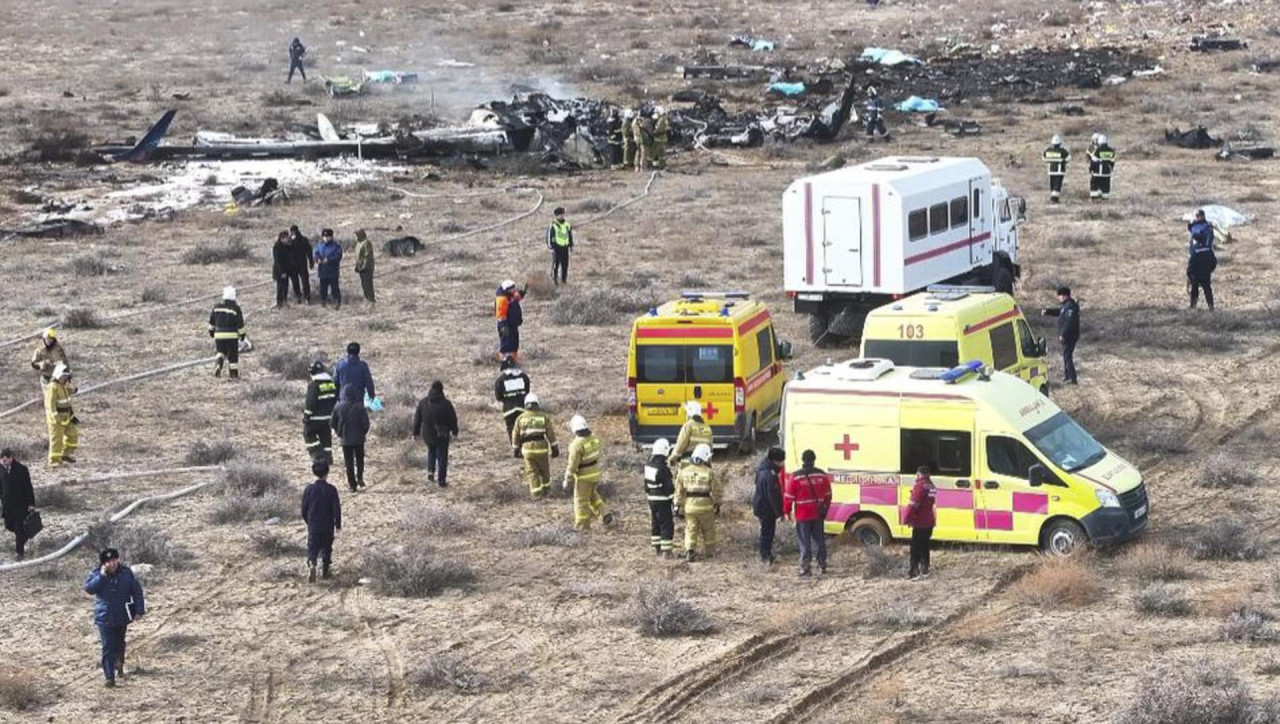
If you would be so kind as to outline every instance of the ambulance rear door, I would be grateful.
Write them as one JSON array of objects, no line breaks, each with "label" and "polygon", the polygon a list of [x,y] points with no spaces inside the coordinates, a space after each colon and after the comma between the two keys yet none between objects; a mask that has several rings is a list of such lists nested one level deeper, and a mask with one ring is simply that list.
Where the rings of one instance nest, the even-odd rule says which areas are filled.
[{"label": "ambulance rear door", "polygon": [[[701,403],[704,418],[718,436],[730,434],[734,423],[734,391],[735,347],[732,327],[726,326],[713,329],[718,336],[687,341],[684,348],[685,381],[683,398]],[[730,427],[730,433],[720,428]]]},{"label": "ambulance rear door", "polygon": [[658,428],[645,432],[668,437],[674,443],[674,434],[683,423],[685,418],[681,407],[685,400],[685,346],[677,340],[658,339],[652,343],[638,342],[635,347],[636,381],[636,416],[638,425],[642,428]]}]

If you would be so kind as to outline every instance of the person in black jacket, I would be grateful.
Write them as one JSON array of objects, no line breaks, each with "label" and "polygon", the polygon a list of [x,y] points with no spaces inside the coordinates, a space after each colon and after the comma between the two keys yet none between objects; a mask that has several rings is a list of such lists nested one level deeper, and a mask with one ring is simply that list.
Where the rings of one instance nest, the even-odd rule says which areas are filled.
[{"label": "person in black jacket", "polygon": [[529,377],[518,365],[514,358],[508,356],[504,356],[501,363],[501,371],[494,384],[495,399],[502,404],[503,414],[506,430],[506,439],[510,440],[513,428],[517,419],[524,410],[525,398],[531,390],[531,383]]},{"label": "person in black jacket", "polygon": [[780,448],[772,447],[757,467],[755,479],[755,489],[752,500],[753,511],[760,523],[759,550],[761,561],[771,565],[775,560],[772,552],[777,520],[783,517],[782,491],[779,476],[786,453]]},{"label": "person in black jacket", "polygon": [[13,451],[7,448],[0,451],[0,506],[2,506],[4,527],[15,534],[17,560],[23,560],[25,556],[25,545],[27,541],[26,524],[27,516],[36,509],[33,489],[29,472],[26,466],[17,461]]},{"label": "person in black jacket", "polygon": [[651,544],[655,550],[655,554],[667,558],[672,558],[674,530],[673,510],[674,482],[667,458],[670,452],[670,443],[665,439],[660,439],[654,443],[651,459],[644,466],[644,487],[651,514]]},{"label": "person in black jacket", "polygon": [[[290,273],[294,265],[294,253],[292,247],[292,241],[287,231],[281,231],[272,249],[272,258],[273,262],[272,273],[276,288],[276,299],[275,308],[283,308],[287,302]],[[295,286],[295,294],[297,290]]]},{"label": "person in black jacket", "polygon": [[352,492],[365,488],[364,475],[365,443],[370,424],[368,412],[364,405],[359,388],[354,384],[345,384],[341,389],[339,402],[332,411],[331,426],[339,437],[342,447],[348,485]]},{"label": "person in black jacket", "polygon": [[303,58],[306,53],[306,49],[303,45],[298,37],[294,37],[289,47],[289,55],[290,63],[288,75],[286,83],[291,83],[292,77],[295,69],[301,74],[301,78],[305,83],[306,79],[305,71],[303,67]]},{"label": "person in black jacket", "polygon": [[1078,384],[1076,370],[1073,357],[1075,348],[1079,338],[1080,326],[1079,305],[1073,297],[1069,287],[1063,286],[1056,289],[1061,305],[1057,308],[1045,308],[1042,313],[1047,316],[1057,317],[1059,341],[1062,347],[1064,370],[1064,383],[1073,385]]},{"label": "person in black jacket", "polygon": [[338,490],[326,480],[331,466],[324,460],[318,460],[312,463],[312,471],[317,479],[304,489],[301,504],[301,515],[308,528],[308,556],[309,582],[315,583],[317,558],[321,558],[323,578],[331,578],[332,548],[335,532],[342,529],[341,506]]},{"label": "person in black jacket", "polygon": [[289,232],[291,239],[291,250],[295,256],[290,278],[293,288],[296,303],[311,304],[310,270],[315,264],[313,249],[309,238],[302,234],[297,225],[291,225]]},{"label": "person in black jacket", "polygon": [[447,487],[448,456],[451,439],[458,436],[458,427],[456,411],[453,405],[444,395],[442,382],[437,380],[432,383],[428,395],[418,402],[415,412],[412,431],[414,440],[423,440],[428,448],[427,462],[428,482],[437,482],[440,488]]},{"label": "person in black jacket", "polygon": [[1195,220],[1188,225],[1188,251],[1187,276],[1191,308],[1197,308],[1200,289],[1203,289],[1208,308],[1211,312],[1214,308],[1214,299],[1211,281],[1212,275],[1217,265],[1217,261],[1213,246],[1215,233],[1212,225],[1207,221],[1203,210],[1196,210]]},{"label": "person in black jacket", "polygon": [[234,287],[228,286],[223,289],[222,302],[214,306],[210,314],[208,333],[215,342],[215,349],[217,356],[214,373],[215,377],[221,376],[224,365],[229,368],[229,379],[239,379],[239,367],[238,363],[239,345],[245,338],[245,326],[243,313],[236,300],[236,291]]},{"label": "person in black jacket", "polygon": [[331,417],[339,395],[336,383],[327,371],[326,365],[318,359],[309,365],[310,380],[306,392],[303,417],[303,435],[310,457],[314,460],[323,458],[328,461],[332,461]]}]

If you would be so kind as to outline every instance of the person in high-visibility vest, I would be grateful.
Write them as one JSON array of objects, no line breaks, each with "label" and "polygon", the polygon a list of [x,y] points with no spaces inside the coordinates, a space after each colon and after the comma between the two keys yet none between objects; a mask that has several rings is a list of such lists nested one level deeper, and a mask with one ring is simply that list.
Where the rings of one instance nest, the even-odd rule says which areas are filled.
[{"label": "person in high-visibility vest", "polygon": [[1109,198],[1112,188],[1112,179],[1116,158],[1116,152],[1111,148],[1105,135],[1099,134],[1097,138],[1097,145],[1089,152],[1090,190],[1090,200],[1105,200]]},{"label": "person in high-visibility vest", "polygon": [[531,392],[524,398],[525,409],[518,418],[512,432],[511,441],[514,457],[523,458],[525,479],[533,498],[538,499],[544,497],[550,485],[550,468],[549,457],[559,457],[559,448],[555,439],[554,428],[548,415],[540,409],[538,397]]},{"label": "person in high-visibility vest", "polygon": [[214,307],[210,314],[208,331],[210,337],[214,339],[217,356],[217,360],[214,373],[215,377],[220,376],[224,367],[228,367],[230,379],[239,378],[238,358],[240,342],[245,338],[244,316],[236,301],[236,291],[234,287],[229,286],[224,288],[222,301]]},{"label": "person in high-visibility vest", "polygon": [[1050,202],[1058,204],[1071,153],[1064,147],[1062,136],[1054,135],[1049,146],[1043,152],[1042,157],[1047,166],[1050,191]]},{"label": "person in high-visibility vest", "polygon": [[303,416],[303,437],[309,454],[313,461],[319,459],[332,460],[332,445],[331,422],[333,410],[336,405],[339,391],[338,387],[322,361],[312,361],[309,367],[310,380],[307,388]]},{"label": "person in high-visibility vest", "polygon": [[495,294],[495,314],[499,339],[499,348],[496,358],[500,360],[506,358],[518,362],[519,344],[519,329],[523,321],[521,302],[524,292],[516,288],[516,283],[508,278],[502,282]]},{"label": "person in high-visibility vest", "polygon": [[698,545],[702,545],[702,555],[708,559],[713,556],[716,539],[715,517],[719,514],[722,497],[722,486],[710,466],[712,454],[710,445],[700,444],[693,451],[690,464],[682,468],[675,481],[675,500],[677,507],[684,508],[686,561],[693,561],[697,555]]},{"label": "person in high-visibility vest", "polygon": [[664,438],[654,442],[651,459],[644,465],[644,487],[651,514],[651,544],[657,555],[668,558],[672,557],[674,524],[673,513],[674,481],[666,457],[670,450],[670,443]]},{"label": "person in high-visibility vest", "polygon": [[552,268],[551,275],[554,283],[558,285],[567,282],[570,252],[573,247],[573,237],[571,224],[565,219],[565,209],[561,207],[556,207],[553,212],[554,218],[547,231],[547,245],[552,254]]},{"label": "person in high-visibility vest", "polygon": [[655,118],[651,159],[653,168],[664,169],[666,164],[665,150],[669,140],[670,122],[666,111],[663,107],[659,106],[654,108]]},{"label": "person in high-visibility vest", "polygon": [[604,511],[606,504],[597,489],[601,476],[601,455],[603,444],[599,437],[593,434],[583,416],[575,414],[568,425],[575,437],[569,446],[567,464],[562,488],[567,491],[572,487],[574,499],[574,528],[587,531],[595,518],[600,517],[607,527],[613,523],[613,513]]},{"label": "person in high-visibility vest", "polygon": [[49,441],[48,461],[49,467],[57,467],[64,463],[73,463],[76,459],[70,454],[77,449],[79,443],[78,424],[71,402],[72,395],[76,392],[76,388],[71,382],[71,373],[65,364],[60,363],[53,370],[51,381],[44,389],[44,400]]}]

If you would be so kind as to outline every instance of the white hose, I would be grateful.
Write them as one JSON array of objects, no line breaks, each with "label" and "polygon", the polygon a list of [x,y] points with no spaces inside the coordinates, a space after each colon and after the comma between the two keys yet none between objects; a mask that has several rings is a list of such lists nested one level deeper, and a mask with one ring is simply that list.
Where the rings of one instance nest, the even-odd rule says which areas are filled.
[{"label": "white hose", "polygon": [[[142,372],[97,384],[77,391],[74,396],[78,397],[113,385],[145,378],[179,370],[190,367],[215,361],[218,355],[209,357],[178,363],[160,368]],[[0,419],[13,415],[31,406],[42,403],[41,397],[20,404],[8,410],[0,412]]]},{"label": "white hose", "polygon": [[143,471],[104,474],[85,478],[71,478],[57,483],[35,486],[36,490],[104,482],[127,479],[158,476],[163,475],[224,470],[224,465],[207,465],[205,466],[191,466]]}]

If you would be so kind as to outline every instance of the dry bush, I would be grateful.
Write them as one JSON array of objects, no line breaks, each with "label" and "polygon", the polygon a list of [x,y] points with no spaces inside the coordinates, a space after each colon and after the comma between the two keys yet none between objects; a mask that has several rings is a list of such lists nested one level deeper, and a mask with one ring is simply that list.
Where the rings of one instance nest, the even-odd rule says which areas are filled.
[{"label": "dry bush", "polygon": [[449,690],[465,694],[478,693],[489,685],[489,679],[457,656],[449,653],[429,656],[422,666],[411,673],[408,678],[410,683],[419,690]]},{"label": "dry bush", "polygon": [[100,253],[78,255],[70,261],[71,272],[78,277],[105,276],[112,270]]},{"label": "dry bush", "polygon": [[296,513],[296,507],[293,501],[285,499],[282,495],[274,494],[259,498],[247,497],[227,497],[219,499],[207,515],[209,522],[218,525],[237,523],[261,523],[268,520],[285,518]]},{"label": "dry bush", "polygon": [[164,303],[168,301],[168,292],[164,287],[158,286],[148,286],[141,292],[140,301],[144,303]]},{"label": "dry bush", "polygon": [[1254,724],[1254,702],[1247,684],[1226,666],[1213,662],[1201,662],[1190,665],[1166,665],[1148,674],[1138,685],[1130,704],[1116,719],[1117,724]]},{"label": "dry bush", "polygon": [[95,329],[103,327],[105,323],[99,316],[95,310],[90,308],[73,308],[65,311],[61,318],[61,327],[68,329]]},{"label": "dry bush", "polygon": [[308,368],[313,360],[312,356],[303,351],[295,349],[285,349],[268,353],[262,356],[262,364],[270,371],[281,376],[287,380],[309,380]]},{"label": "dry bush", "polygon": [[592,214],[601,213],[609,210],[614,204],[610,201],[605,199],[589,198],[578,202],[572,206],[573,212],[583,214]]},{"label": "dry bush", "polygon": [[74,161],[87,146],[89,139],[83,132],[75,128],[48,128],[37,131],[24,129],[23,135],[30,149],[37,154],[41,162],[60,161]]},{"label": "dry bush", "polygon": [[90,525],[82,549],[95,552],[111,547],[118,549],[122,560],[127,564],[177,565],[187,563],[194,557],[191,552],[175,543],[170,535],[152,525],[144,523],[114,523],[103,519]]},{"label": "dry bush", "polygon": [[268,529],[261,529],[250,534],[248,540],[250,549],[264,557],[302,556],[307,550],[298,541],[285,536],[274,530]]},{"label": "dry bush", "polygon": [[1048,243],[1051,249],[1084,249],[1096,247],[1102,242],[1092,233],[1080,232],[1072,232],[1066,231],[1057,233],[1049,239]]},{"label": "dry bush", "polygon": [[220,479],[214,489],[221,495],[239,498],[261,498],[271,494],[280,494],[291,488],[287,477],[274,468],[258,464],[243,463],[227,467],[223,472]]},{"label": "dry bush", "polygon": [[645,635],[660,637],[689,636],[709,633],[715,628],[705,612],[682,598],[674,586],[666,582],[640,585],[628,602],[625,613],[627,619]]},{"label": "dry bush", "polygon": [[953,629],[952,636],[955,642],[978,651],[986,651],[996,648],[999,644],[998,630],[1006,623],[999,615],[989,611],[983,611],[960,620]]},{"label": "dry bush", "polygon": [[398,453],[396,457],[396,463],[400,468],[408,470],[422,470],[425,464],[425,456],[422,450],[416,442],[412,441],[406,441],[400,444]]},{"label": "dry bush", "polygon": [[764,629],[770,633],[809,636],[833,634],[848,629],[851,617],[847,611],[834,606],[815,610],[793,609],[776,609],[765,622]]},{"label": "dry bush", "polygon": [[743,692],[741,696],[742,700],[746,703],[754,705],[769,705],[781,701],[784,695],[784,690],[779,686],[767,684],[758,684]]},{"label": "dry bush", "polygon": [[40,460],[44,455],[47,449],[47,439],[11,437],[7,435],[0,435],[0,450],[7,449],[11,451],[19,461],[26,460]]},{"label": "dry bush", "polygon": [[868,617],[868,622],[875,626],[894,629],[902,629],[917,628],[929,625],[936,620],[936,615],[931,612],[921,610],[913,603],[903,600],[894,600],[883,604]]},{"label": "dry bush", "polygon": [[1158,454],[1179,454],[1186,453],[1189,449],[1186,442],[1185,436],[1170,428],[1156,428],[1147,431],[1138,441],[1138,448],[1144,452]]},{"label": "dry bush", "polygon": [[244,395],[248,400],[259,403],[265,403],[280,400],[285,397],[298,398],[298,391],[291,385],[286,382],[272,380],[268,381],[254,382],[242,388]]},{"label": "dry bush", "polygon": [[1202,526],[1192,539],[1189,549],[1191,556],[1198,560],[1256,560],[1265,557],[1267,553],[1266,544],[1256,526],[1248,525],[1237,520],[1224,520],[1216,522],[1210,522]]},{"label": "dry bush", "polygon": [[1192,609],[1191,605],[1185,594],[1181,589],[1162,582],[1153,582],[1134,593],[1132,600],[1133,606],[1138,613],[1146,615],[1170,617],[1177,617],[1189,615]]},{"label": "dry bush", "polygon": [[441,508],[424,506],[412,509],[405,513],[401,520],[401,525],[407,532],[423,536],[440,535],[457,535],[467,533],[475,527],[473,521],[455,508]]},{"label": "dry bush", "polygon": [[47,691],[36,678],[33,674],[14,668],[7,667],[0,671],[0,709],[17,712],[28,711],[38,708],[46,703]]},{"label": "dry bush", "polygon": [[84,500],[68,487],[62,485],[40,488],[37,492],[37,503],[38,507],[45,510],[60,511],[72,511],[82,509],[84,505]]},{"label": "dry bush", "polygon": [[1102,588],[1096,573],[1088,567],[1082,558],[1054,558],[1046,557],[1041,560],[1034,570],[1013,585],[1011,591],[1016,601],[1042,609],[1051,608],[1084,606],[1099,600],[1102,593]]},{"label": "dry bush", "polygon": [[410,438],[412,434],[414,410],[400,407],[388,407],[379,418],[374,430],[380,438],[390,440],[404,440]]},{"label": "dry bush", "polygon": [[1192,576],[1190,569],[1191,561],[1182,550],[1151,543],[1145,543],[1134,546],[1118,563],[1122,572],[1142,582],[1187,580]]},{"label": "dry bush", "polygon": [[235,442],[227,439],[209,443],[203,440],[196,441],[189,448],[184,460],[185,464],[189,466],[199,466],[220,465],[238,456],[240,452],[239,446]]},{"label": "dry bush", "polygon": [[1231,611],[1227,616],[1220,629],[1221,637],[1228,641],[1246,643],[1269,643],[1278,639],[1277,631],[1271,622],[1273,617],[1263,611],[1246,605]]},{"label": "dry bush", "polygon": [[261,102],[263,106],[270,108],[292,107],[298,104],[298,98],[282,90],[275,90],[261,95]]},{"label": "dry bush", "polygon": [[1256,485],[1259,481],[1259,476],[1252,466],[1242,461],[1238,456],[1223,451],[1217,453],[1209,459],[1200,479],[1202,485],[1209,488],[1225,488],[1248,487]]},{"label": "dry bush", "polygon": [[448,588],[461,589],[469,588],[476,580],[475,572],[465,563],[457,559],[441,557],[428,550],[375,550],[364,557],[361,567],[362,573],[372,579],[372,590],[384,595],[411,598],[433,596]]},{"label": "dry bush", "polygon": [[999,680],[1014,679],[1030,679],[1047,683],[1061,683],[1061,678],[1059,674],[1050,669],[1032,664],[1016,663],[1010,663],[999,667],[993,672]]},{"label": "dry bush", "polygon": [[462,494],[463,500],[470,502],[482,503],[488,505],[502,505],[518,502],[528,497],[528,488],[509,481],[493,481],[467,487]]},{"label": "dry bush", "polygon": [[[434,222],[433,225],[436,232],[442,234],[453,235],[465,233],[470,230],[468,226],[454,219],[442,219]],[[469,252],[462,251],[464,254]]]},{"label": "dry bush", "polygon": [[201,645],[205,642],[205,638],[196,634],[178,633],[174,633],[162,637],[156,641],[156,645],[160,650],[171,653],[183,652]]},{"label": "dry bush", "polygon": [[552,524],[543,524],[517,533],[511,538],[517,547],[528,548],[543,546],[562,547],[576,547],[582,544],[582,536],[577,530],[560,525]]},{"label": "dry bush", "polygon": [[253,258],[252,250],[246,242],[236,237],[223,244],[209,242],[205,243],[200,243],[184,252],[180,257],[182,262],[189,265],[207,265],[232,261],[245,260]]},{"label": "dry bush", "polygon": [[645,304],[636,293],[613,288],[606,288],[587,291],[575,291],[562,295],[550,314],[551,322],[557,325],[602,326],[618,323],[625,315],[635,315],[647,308]]},{"label": "dry bush", "polygon": [[865,563],[863,575],[864,579],[873,579],[899,575],[905,570],[907,561],[904,557],[895,555],[878,546],[872,546],[861,549]]}]

